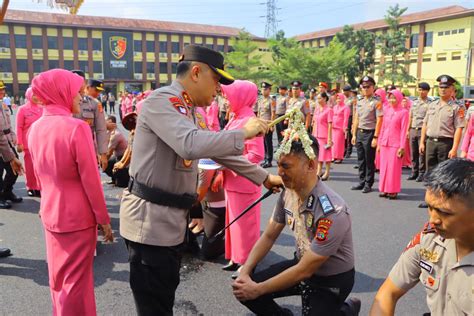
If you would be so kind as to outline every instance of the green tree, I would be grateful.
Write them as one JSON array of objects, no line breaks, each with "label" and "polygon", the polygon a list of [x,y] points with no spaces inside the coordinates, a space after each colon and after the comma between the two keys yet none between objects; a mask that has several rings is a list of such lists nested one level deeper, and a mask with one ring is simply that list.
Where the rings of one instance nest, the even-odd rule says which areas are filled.
[{"label": "green tree", "polygon": [[250,81],[256,82],[265,77],[264,73],[258,70],[258,66],[261,66],[261,61],[262,55],[257,53],[258,47],[252,40],[252,35],[243,29],[237,37],[231,38],[230,43],[234,50],[225,55],[226,68],[229,72],[232,75],[237,79],[252,80]]},{"label": "green tree", "polygon": [[400,8],[398,4],[389,8],[385,16],[385,20],[389,27],[387,33],[378,36],[380,44],[378,46],[381,50],[382,55],[389,58],[385,62],[380,64],[376,69],[380,71],[379,80],[381,83],[387,80],[394,84],[398,84],[400,85],[415,81],[415,78],[408,73],[407,66],[409,62],[404,55],[408,50],[406,47],[406,43],[408,36],[403,28],[400,27],[400,23],[401,17],[408,8]]},{"label": "green tree", "polygon": [[373,68],[375,52],[375,33],[363,29],[355,31],[352,26],[345,25],[342,31],[337,33],[335,37],[339,42],[344,44],[347,49],[355,48],[357,52],[354,57],[354,62],[352,66],[347,69],[346,74],[349,83],[352,87],[356,87],[357,85],[356,77],[360,77],[368,73],[372,73],[374,69]]}]

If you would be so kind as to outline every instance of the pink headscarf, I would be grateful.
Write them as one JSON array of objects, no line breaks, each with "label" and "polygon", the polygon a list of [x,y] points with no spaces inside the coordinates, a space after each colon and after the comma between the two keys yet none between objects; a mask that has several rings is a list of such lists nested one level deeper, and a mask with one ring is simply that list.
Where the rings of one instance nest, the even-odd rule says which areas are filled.
[{"label": "pink headscarf", "polygon": [[54,69],[41,73],[32,79],[32,90],[33,94],[41,99],[46,110],[51,109],[60,110],[65,113],[72,114],[72,109],[73,101],[82,86],[84,82],[84,79],[78,75],[63,69]]},{"label": "pink headscarf", "polygon": [[32,99],[33,95],[33,91],[31,87],[29,87],[26,91],[25,96],[27,101],[31,103],[34,103]]},{"label": "pink headscarf", "polygon": [[209,130],[215,131],[219,131],[220,130],[219,119],[218,120],[219,108],[218,103],[214,100],[209,107],[207,107],[206,111],[207,113],[206,118],[206,122],[208,126]]},{"label": "pink headscarf", "polygon": [[231,130],[243,127],[250,117],[255,117],[252,108],[257,99],[258,89],[256,85],[249,81],[237,80],[230,85],[225,85],[221,86],[222,91],[229,102],[230,109],[234,113],[234,117],[230,120],[225,129]]},{"label": "pink headscarf", "polygon": [[142,99],[138,102],[137,103],[135,107],[135,112],[139,115],[143,106],[143,104],[145,100],[149,95],[152,91],[153,90],[147,90],[142,93]]},{"label": "pink headscarf", "polygon": [[[396,109],[398,108],[402,108],[401,103],[404,97],[403,96],[402,92],[397,89],[393,89],[395,90],[391,90],[388,94],[389,95],[387,96],[394,95],[397,101],[397,103],[394,108]],[[390,105],[391,107],[391,104]]]},{"label": "pink headscarf", "polygon": [[383,106],[387,106],[388,104],[387,95],[385,90],[381,88],[380,88],[375,91],[375,95],[379,96],[381,100]]},{"label": "pink headscarf", "polygon": [[410,110],[413,103],[413,101],[408,97],[404,97],[405,101],[406,99],[406,104],[405,108],[408,110]]},{"label": "pink headscarf", "polygon": [[340,100],[338,105],[341,106],[345,106],[345,95],[342,93],[337,93],[337,98],[338,96]]}]

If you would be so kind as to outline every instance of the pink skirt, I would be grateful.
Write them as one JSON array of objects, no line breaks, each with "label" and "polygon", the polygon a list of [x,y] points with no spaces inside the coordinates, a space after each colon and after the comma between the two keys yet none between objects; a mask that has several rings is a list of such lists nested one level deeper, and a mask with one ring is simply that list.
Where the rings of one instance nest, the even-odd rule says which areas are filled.
[{"label": "pink skirt", "polygon": [[333,139],[332,154],[334,159],[339,160],[343,160],[344,156],[345,144],[345,134],[343,129],[333,129]]},{"label": "pink skirt", "polygon": [[398,148],[392,147],[380,146],[380,163],[379,186],[379,191],[386,193],[399,193],[401,190],[401,184],[402,166],[403,158],[398,158],[397,155]]},{"label": "pink skirt", "polygon": [[[261,204],[258,204],[254,207],[242,217],[233,224],[226,230],[225,239],[225,258],[231,260],[235,263],[244,264],[246,261],[251,250],[259,238],[260,236],[260,210]],[[226,202],[226,225],[235,218],[247,207],[260,197],[260,190],[254,193],[242,193],[225,190]]]},{"label": "pink skirt", "polygon": [[30,152],[26,149],[24,152],[24,160],[25,164],[24,166],[25,170],[26,186],[27,190],[40,190],[39,184],[35,175],[34,171]]},{"label": "pink skirt", "polygon": [[403,158],[402,157],[403,163],[403,167],[411,167],[412,163],[411,158],[411,151],[410,142],[407,138],[407,140],[405,143],[405,152]]},{"label": "pink skirt", "polygon": [[78,315],[96,315],[96,307],[94,291],[93,265],[94,253],[96,247],[97,233],[97,227],[95,226],[90,228],[79,231],[67,233],[56,233],[45,230],[45,234],[47,258],[49,279],[50,291],[52,299],[53,315],[57,316]]},{"label": "pink skirt", "polygon": [[319,146],[319,150],[318,161],[321,162],[330,162],[333,160],[332,153],[332,149],[330,148],[326,149],[325,146],[327,143],[327,138],[317,138]]}]

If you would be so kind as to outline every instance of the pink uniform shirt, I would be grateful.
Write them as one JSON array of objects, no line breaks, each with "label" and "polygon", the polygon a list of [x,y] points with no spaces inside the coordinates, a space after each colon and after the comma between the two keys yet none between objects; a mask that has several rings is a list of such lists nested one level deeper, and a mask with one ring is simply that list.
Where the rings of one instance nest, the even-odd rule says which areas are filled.
[{"label": "pink uniform shirt", "polygon": [[470,160],[474,161],[474,115],[471,115],[471,116],[468,123],[467,124],[467,129],[465,133],[461,148],[461,150],[467,153],[467,154],[466,158]]},{"label": "pink uniform shirt", "polygon": [[41,117],[43,112],[43,108],[32,101],[32,92],[31,88],[28,88],[26,95],[27,102],[22,106],[19,109],[17,113],[16,124],[17,137],[17,141],[18,145],[22,145],[26,151],[28,148],[27,135],[28,131],[32,124],[36,121]]},{"label": "pink uniform shirt", "polygon": [[333,128],[336,129],[340,129],[344,130],[348,128],[348,122],[350,114],[350,107],[346,106],[345,103],[345,98],[344,94],[340,93],[338,94],[340,101],[340,103],[335,105],[332,109],[333,111]]},{"label": "pink uniform shirt", "polygon": [[333,109],[327,105],[322,108],[318,104],[314,112],[313,121],[313,135],[317,138],[321,138],[328,139],[328,129],[329,123],[332,123],[333,119]]}]

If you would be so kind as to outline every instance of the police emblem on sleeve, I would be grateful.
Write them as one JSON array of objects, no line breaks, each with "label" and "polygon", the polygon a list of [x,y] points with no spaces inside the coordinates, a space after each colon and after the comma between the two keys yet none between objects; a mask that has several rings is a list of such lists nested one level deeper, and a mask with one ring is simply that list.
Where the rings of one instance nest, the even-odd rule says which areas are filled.
[{"label": "police emblem on sleeve", "polygon": [[327,218],[321,218],[318,222],[318,223],[316,231],[315,238],[318,242],[322,242],[326,241],[328,236],[329,230],[332,224],[332,220],[331,220]]},{"label": "police emblem on sleeve", "polygon": [[179,113],[184,115],[188,115],[188,110],[179,97],[170,97],[169,100],[175,108]]}]

